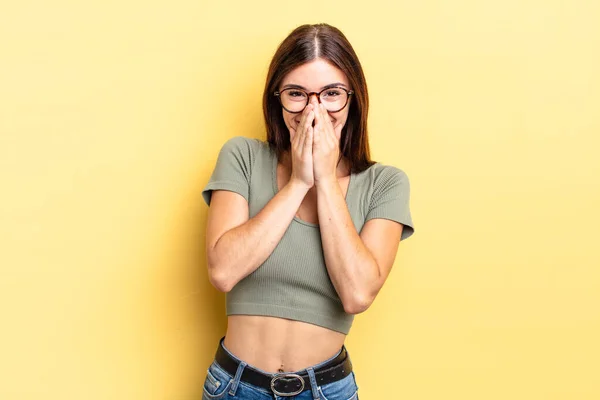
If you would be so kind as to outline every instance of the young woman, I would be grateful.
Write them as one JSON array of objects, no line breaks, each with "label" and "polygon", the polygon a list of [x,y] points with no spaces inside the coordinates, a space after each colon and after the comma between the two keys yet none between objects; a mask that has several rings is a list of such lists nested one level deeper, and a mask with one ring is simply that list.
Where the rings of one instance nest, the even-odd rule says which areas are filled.
[{"label": "young woman", "polygon": [[344,344],[355,314],[365,311],[374,300],[390,272],[400,241],[412,235],[414,230],[409,207],[409,180],[402,170],[370,160],[367,132],[368,93],[365,78],[359,61],[349,42],[339,30],[326,24],[299,26],[281,43],[270,64],[263,99],[268,141],[238,137],[228,140],[221,150],[213,174],[203,192],[204,199],[210,206],[206,239],[209,279],[217,289],[227,293],[228,325],[226,335],[218,344],[214,362],[209,366],[202,399],[287,399],[358,400],[358,389],[350,358]]}]

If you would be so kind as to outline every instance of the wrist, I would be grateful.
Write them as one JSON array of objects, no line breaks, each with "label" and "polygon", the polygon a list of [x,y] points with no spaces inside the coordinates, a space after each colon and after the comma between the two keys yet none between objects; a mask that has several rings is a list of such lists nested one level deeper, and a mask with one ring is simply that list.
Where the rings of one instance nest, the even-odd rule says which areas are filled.
[{"label": "wrist", "polygon": [[292,176],[286,185],[287,186],[289,187],[292,192],[302,194],[303,196],[311,189],[313,185],[310,185],[303,181],[299,179]]},{"label": "wrist", "polygon": [[321,192],[327,193],[335,190],[339,190],[340,189],[338,179],[334,176],[330,176],[332,177],[324,177],[320,179],[315,181],[315,185],[318,191]]}]

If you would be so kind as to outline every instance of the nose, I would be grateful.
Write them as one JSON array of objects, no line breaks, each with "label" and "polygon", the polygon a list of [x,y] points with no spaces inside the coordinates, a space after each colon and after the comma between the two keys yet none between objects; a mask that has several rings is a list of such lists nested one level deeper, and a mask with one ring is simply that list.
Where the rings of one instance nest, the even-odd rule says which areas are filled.
[{"label": "nose", "polygon": [[313,102],[313,99],[315,99],[315,101],[317,104],[321,102],[320,101],[319,94],[317,93],[310,93],[309,96],[309,102]]}]

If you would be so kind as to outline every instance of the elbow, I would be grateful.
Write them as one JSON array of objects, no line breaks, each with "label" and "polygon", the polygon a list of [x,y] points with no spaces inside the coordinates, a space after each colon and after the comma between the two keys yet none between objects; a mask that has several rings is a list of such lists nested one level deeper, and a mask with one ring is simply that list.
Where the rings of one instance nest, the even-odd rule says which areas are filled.
[{"label": "elbow", "polygon": [[352,287],[342,299],[344,310],[347,314],[359,314],[365,312],[373,303],[382,285],[377,280],[367,285]]},{"label": "elbow", "polygon": [[365,295],[355,295],[351,298],[343,302],[344,311],[348,314],[359,314],[367,310],[371,305],[373,303],[374,297]]},{"label": "elbow", "polygon": [[211,285],[221,292],[226,293],[230,292],[234,285],[231,279],[230,274],[227,273],[227,268],[224,266],[216,263],[208,257],[208,274]]},{"label": "elbow", "polygon": [[217,278],[213,275],[211,275],[209,281],[210,279],[210,282],[217,290],[221,292],[226,293],[230,292],[233,287],[227,280]]},{"label": "elbow", "polygon": [[209,280],[212,285],[219,291],[225,293],[230,292],[234,285],[231,281],[226,275],[221,272],[209,269]]}]

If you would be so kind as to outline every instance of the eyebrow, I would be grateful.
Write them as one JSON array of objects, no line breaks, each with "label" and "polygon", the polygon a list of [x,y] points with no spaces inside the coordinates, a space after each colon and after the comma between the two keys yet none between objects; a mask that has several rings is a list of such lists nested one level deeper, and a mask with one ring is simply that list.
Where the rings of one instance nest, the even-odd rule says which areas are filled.
[{"label": "eyebrow", "polygon": [[[328,89],[334,87],[342,87],[346,88],[348,87],[344,84],[340,82],[336,82],[327,85],[321,88],[321,90],[323,90]],[[304,87],[300,85],[294,84],[288,84],[283,86],[281,90],[292,88],[303,89],[301,90],[310,91]]]}]

